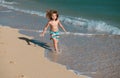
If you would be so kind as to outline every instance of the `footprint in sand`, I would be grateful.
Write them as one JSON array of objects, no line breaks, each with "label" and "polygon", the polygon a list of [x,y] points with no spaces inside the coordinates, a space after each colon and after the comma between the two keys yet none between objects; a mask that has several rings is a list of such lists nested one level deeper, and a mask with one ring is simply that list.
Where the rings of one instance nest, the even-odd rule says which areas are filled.
[{"label": "footprint in sand", "polygon": [[0,44],[5,44],[2,42],[0,42]]},{"label": "footprint in sand", "polygon": [[12,61],[9,61],[10,64],[14,64],[16,62]]},{"label": "footprint in sand", "polygon": [[17,78],[28,78],[24,75],[22,74],[17,76],[19,77]]}]

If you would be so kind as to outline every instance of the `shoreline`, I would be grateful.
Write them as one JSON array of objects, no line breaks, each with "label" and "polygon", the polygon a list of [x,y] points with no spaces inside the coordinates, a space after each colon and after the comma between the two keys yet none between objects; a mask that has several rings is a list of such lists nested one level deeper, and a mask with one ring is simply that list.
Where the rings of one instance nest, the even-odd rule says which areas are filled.
[{"label": "shoreline", "polygon": [[0,62],[1,66],[0,69],[0,77],[5,78],[87,78],[86,76],[80,75],[79,76],[69,70],[66,69],[66,67],[56,63],[54,63],[50,61],[46,58],[44,56],[44,48],[43,48],[39,46],[34,46],[34,44],[28,45],[25,40],[21,40],[20,37],[24,38],[33,39],[30,37],[26,36],[19,33],[17,32],[20,30],[13,28],[0,26],[0,59],[1,57]]},{"label": "shoreline", "polygon": [[[80,75],[96,78],[101,78],[106,77],[104,78],[116,77],[118,78],[120,75],[119,73],[120,69],[120,61],[119,63],[120,55],[120,40],[119,29],[113,28],[114,27],[118,27],[119,28],[117,24],[115,22],[113,25],[112,17],[111,21],[106,21],[100,20],[105,23],[99,22],[99,20],[91,20],[87,19],[89,24],[93,24],[88,26],[86,23],[85,28],[81,26],[79,28],[79,22],[85,22],[84,21],[85,17],[82,21],[82,18],[78,20],[78,22],[76,22],[74,16],[72,20],[68,15],[68,18],[65,14],[63,22],[61,21],[65,27],[67,27],[68,31],[70,31],[66,34],[62,33],[60,40],[60,46],[62,53],[58,55],[54,55],[54,53],[48,51],[51,47],[47,46],[49,45],[52,46],[52,41],[49,40],[49,34],[48,34],[43,38],[39,36],[39,34],[42,30],[47,20],[42,16],[38,14],[43,14],[43,10],[39,12],[35,10],[35,13],[34,13],[28,9],[24,10],[24,8],[22,9],[15,7],[14,7],[10,9],[7,5],[8,4],[4,4],[8,7],[2,6],[0,8],[0,18],[1,16],[0,23],[0,61],[1,67],[0,65],[0,70],[4,70],[5,71],[0,71],[0,77],[3,76],[6,78],[45,78],[49,76],[43,76],[43,74],[47,75],[49,74],[45,72],[50,72],[51,75],[51,70],[56,71],[58,70],[52,70],[55,67],[52,65],[48,65],[47,67],[48,62],[46,61],[52,62],[52,64],[55,63],[55,65],[60,65],[60,70],[70,71],[71,72],[78,76]],[[101,29],[106,31],[100,32],[94,31],[95,28],[96,30],[96,24],[98,30]],[[58,74],[54,77],[50,75],[50,77],[57,78]],[[89,32],[87,34],[87,28],[89,31],[89,28],[91,28]],[[64,74],[60,72],[60,76]],[[47,59],[44,62],[43,59]],[[52,75],[56,74],[56,72],[52,74]],[[5,76],[7,72],[8,76]],[[47,70],[50,68],[50,70],[48,71]],[[19,34],[20,36],[16,35]],[[61,78],[64,77],[63,75]],[[15,4],[10,5],[11,6]],[[68,21],[71,20],[70,22]],[[3,33],[8,33],[6,34]],[[44,64],[41,63],[46,63]]]}]

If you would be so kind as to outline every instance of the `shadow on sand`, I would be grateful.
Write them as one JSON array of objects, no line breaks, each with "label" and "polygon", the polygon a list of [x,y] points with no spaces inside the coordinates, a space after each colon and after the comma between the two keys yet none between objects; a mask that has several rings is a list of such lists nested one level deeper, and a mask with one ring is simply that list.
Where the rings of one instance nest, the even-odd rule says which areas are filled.
[{"label": "shadow on sand", "polygon": [[32,45],[29,43],[32,43],[39,46],[51,51],[52,50],[48,44],[44,42],[41,42],[37,40],[31,39],[24,37],[18,37],[19,39],[24,40],[26,41],[28,45]]}]

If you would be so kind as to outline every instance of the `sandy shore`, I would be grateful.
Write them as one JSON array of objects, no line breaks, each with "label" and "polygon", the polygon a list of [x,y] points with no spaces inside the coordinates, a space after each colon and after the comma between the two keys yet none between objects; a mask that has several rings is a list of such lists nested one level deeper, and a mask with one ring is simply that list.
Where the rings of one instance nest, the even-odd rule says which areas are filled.
[{"label": "sandy shore", "polygon": [[82,75],[78,76],[72,72],[66,69],[66,67],[50,61],[44,57],[44,49],[42,47],[38,46],[34,46],[34,44],[29,45],[23,40],[22,40],[18,38],[23,37],[31,39],[30,37],[20,34],[19,34],[17,29],[10,28],[8,27],[4,27],[0,26],[0,78],[88,78]]}]

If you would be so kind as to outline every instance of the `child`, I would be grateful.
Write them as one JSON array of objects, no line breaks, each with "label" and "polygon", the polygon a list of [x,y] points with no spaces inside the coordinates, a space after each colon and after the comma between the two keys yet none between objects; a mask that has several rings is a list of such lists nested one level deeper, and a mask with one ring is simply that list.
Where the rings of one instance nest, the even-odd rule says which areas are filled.
[{"label": "child", "polygon": [[47,29],[48,29],[49,26],[50,28],[50,39],[54,40],[53,41],[54,48],[55,52],[59,53],[57,52],[59,52],[58,49],[58,43],[60,35],[59,31],[59,27],[60,27],[66,32],[65,28],[63,26],[58,18],[59,16],[57,11],[55,10],[49,10],[48,12],[47,10],[46,16],[49,20],[45,27],[44,28],[42,34],[41,32],[41,36],[45,36],[43,35],[45,34]]}]

